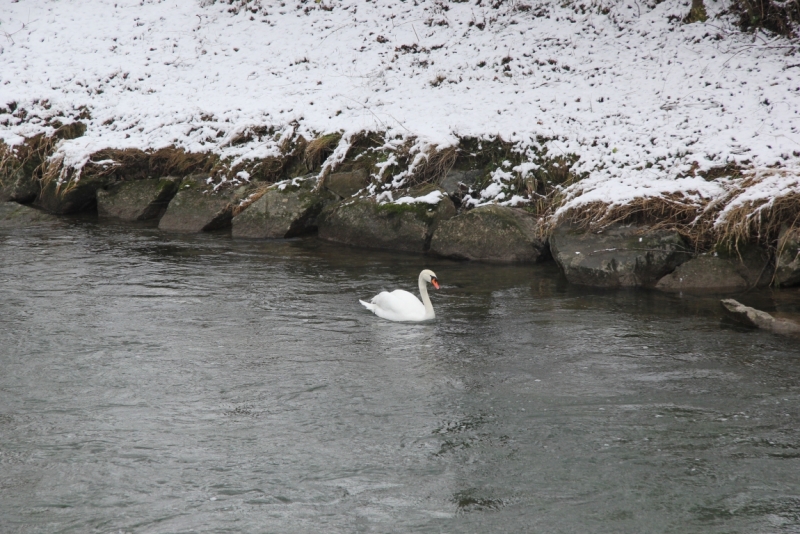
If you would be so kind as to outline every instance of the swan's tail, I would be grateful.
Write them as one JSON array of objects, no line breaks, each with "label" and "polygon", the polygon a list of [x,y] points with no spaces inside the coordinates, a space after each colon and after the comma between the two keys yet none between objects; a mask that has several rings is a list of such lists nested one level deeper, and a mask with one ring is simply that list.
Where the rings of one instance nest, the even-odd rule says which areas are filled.
[{"label": "swan's tail", "polygon": [[375,305],[371,303],[366,302],[362,300],[359,300],[359,301],[364,307],[373,312],[375,311]]}]

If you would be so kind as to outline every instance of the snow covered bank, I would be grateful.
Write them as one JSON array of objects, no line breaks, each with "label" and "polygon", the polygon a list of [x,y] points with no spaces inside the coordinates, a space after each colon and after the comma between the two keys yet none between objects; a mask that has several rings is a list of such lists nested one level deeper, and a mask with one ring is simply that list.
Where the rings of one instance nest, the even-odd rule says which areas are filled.
[{"label": "snow covered bank", "polygon": [[[428,0],[393,2],[343,0],[221,3],[169,0],[41,0],[5,4],[0,20],[0,139],[9,146],[77,120],[87,125],[84,136],[58,141],[54,158],[68,169],[80,169],[103,148],[153,150],[174,146],[189,152],[212,154],[235,172],[215,176],[234,182],[250,179],[249,162],[281,157],[301,135],[307,141],[332,132],[343,134],[328,163],[344,159],[348,141],[361,131],[379,132],[385,150],[410,145],[410,172],[431,150],[456,146],[462,138],[507,140],[520,156],[510,165],[497,165],[465,202],[474,205],[497,200],[516,205],[536,198],[535,187],[521,187],[547,161],[565,161],[572,179],[555,185],[544,214],[562,216],[591,206],[597,219],[648,198],[674,204],[698,217],[724,228],[732,213],[744,213],[738,224],[759,209],[770,209],[776,199],[800,196],[800,69],[793,44],[783,38],[740,33],[722,13],[727,2],[707,0],[708,22],[681,24],[688,8],[679,0],[555,2],[540,0],[490,2]],[[401,187],[412,173],[392,165],[392,156],[383,156],[373,174],[390,187]]]}]

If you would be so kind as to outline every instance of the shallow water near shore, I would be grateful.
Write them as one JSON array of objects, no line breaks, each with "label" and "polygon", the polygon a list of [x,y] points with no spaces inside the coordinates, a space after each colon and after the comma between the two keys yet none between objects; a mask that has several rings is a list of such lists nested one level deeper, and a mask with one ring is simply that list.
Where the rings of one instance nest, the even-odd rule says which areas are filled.
[{"label": "shallow water near shore", "polygon": [[[719,297],[668,295],[652,291],[599,291],[567,286],[555,265],[511,266],[466,263],[332,246],[312,238],[287,241],[235,241],[224,235],[173,236],[145,227],[101,225],[88,218],[60,226],[0,231],[0,530],[4,532],[724,532],[800,532],[800,341],[735,326],[722,317]],[[385,289],[416,290],[416,276],[424,266],[435,270],[443,287],[431,296],[438,319],[426,324],[390,323],[368,313],[357,301]],[[773,313],[800,314],[799,290],[748,293],[735,298]]]}]

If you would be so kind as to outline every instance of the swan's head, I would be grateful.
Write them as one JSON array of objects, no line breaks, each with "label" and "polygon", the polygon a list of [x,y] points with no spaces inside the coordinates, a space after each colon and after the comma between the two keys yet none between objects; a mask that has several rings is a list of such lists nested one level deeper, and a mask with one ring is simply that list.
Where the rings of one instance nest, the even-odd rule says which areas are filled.
[{"label": "swan's head", "polygon": [[437,278],[434,272],[426,269],[422,271],[420,276],[424,281],[432,284],[436,289],[440,288]]}]

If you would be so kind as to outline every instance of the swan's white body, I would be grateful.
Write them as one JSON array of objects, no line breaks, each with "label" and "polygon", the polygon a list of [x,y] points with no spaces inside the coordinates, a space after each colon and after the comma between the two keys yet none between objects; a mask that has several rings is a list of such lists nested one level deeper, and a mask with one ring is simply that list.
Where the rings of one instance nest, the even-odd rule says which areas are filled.
[{"label": "swan's white body", "polygon": [[438,289],[437,277],[431,270],[424,270],[419,275],[418,284],[422,301],[412,294],[404,290],[395,290],[391,292],[382,292],[372,298],[370,302],[359,300],[361,304],[381,318],[393,321],[404,322],[419,322],[435,319],[435,314],[427,290],[426,283],[430,282]]}]

